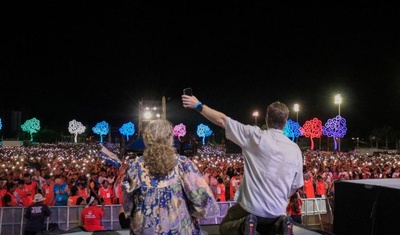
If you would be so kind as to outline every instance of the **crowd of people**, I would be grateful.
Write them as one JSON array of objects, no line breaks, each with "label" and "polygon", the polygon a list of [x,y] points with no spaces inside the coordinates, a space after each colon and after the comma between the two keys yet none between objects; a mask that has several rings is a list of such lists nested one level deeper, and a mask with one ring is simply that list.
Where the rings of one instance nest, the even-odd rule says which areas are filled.
[{"label": "crowd of people", "polygon": [[[43,204],[50,206],[60,206],[77,205],[86,206],[90,203],[96,205],[122,204],[122,196],[120,170],[103,159],[100,152],[101,146],[97,143],[61,143],[57,144],[43,144],[16,147],[0,146],[0,206],[22,206],[27,207],[32,205],[38,193],[44,196]],[[320,152],[303,152],[303,166],[304,186],[298,191],[301,198],[326,197],[333,196],[335,180],[386,178],[400,178],[400,156],[393,154],[361,155],[354,152]],[[221,201],[235,200],[235,194],[243,179],[244,169],[244,158],[242,154],[228,154],[221,150],[221,146],[216,147],[204,146],[202,151],[206,150],[208,155],[195,154],[189,157],[209,185],[216,200]],[[118,155],[120,154],[120,144],[108,144],[109,148]],[[123,160],[136,158],[134,154],[127,153]],[[97,200],[90,202],[91,196]]]}]

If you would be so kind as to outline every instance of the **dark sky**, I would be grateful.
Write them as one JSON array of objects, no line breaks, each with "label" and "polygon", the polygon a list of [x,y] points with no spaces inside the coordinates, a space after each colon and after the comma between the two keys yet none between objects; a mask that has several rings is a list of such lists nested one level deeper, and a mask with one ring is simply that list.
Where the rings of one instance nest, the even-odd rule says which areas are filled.
[{"label": "dark sky", "polygon": [[[167,116],[174,124],[207,122],[194,111],[186,110],[182,107],[180,97],[183,88],[190,86],[201,101],[244,123],[254,124],[253,111],[257,109],[261,112],[258,123],[264,119],[266,106],[276,100],[286,103],[292,111],[294,103],[300,103],[299,121],[301,125],[307,120],[317,117],[323,122],[338,115],[338,106],[334,104],[334,95],[342,94],[341,116],[347,119],[348,135],[367,137],[375,127],[396,126],[400,116],[399,100],[400,78],[400,40],[399,33],[400,11],[398,7],[377,2],[360,4],[322,1],[317,4],[256,2],[246,3],[239,1],[119,1],[105,2],[69,1],[41,2],[2,3],[0,70],[1,84],[0,88],[1,110],[21,110],[23,115],[23,121],[35,117],[41,121],[42,127],[54,128],[67,133],[68,121],[75,119],[91,127],[104,120],[114,127],[129,121],[138,124],[138,100],[161,100],[162,95],[167,98]],[[295,112],[289,117],[295,121]]]}]

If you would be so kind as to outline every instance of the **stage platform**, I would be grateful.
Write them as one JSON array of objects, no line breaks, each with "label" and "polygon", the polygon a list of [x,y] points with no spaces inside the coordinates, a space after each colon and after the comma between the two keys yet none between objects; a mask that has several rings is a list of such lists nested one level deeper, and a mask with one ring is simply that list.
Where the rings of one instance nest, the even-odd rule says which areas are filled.
[{"label": "stage platform", "polygon": [[[92,232],[80,231],[76,231],[81,229],[77,228],[68,232],[59,230],[60,231],[54,231],[49,233],[45,233],[45,235],[65,234],[74,235],[129,235],[129,230],[116,230],[98,231]],[[298,226],[294,225],[293,230],[293,235],[319,235],[323,234],[327,235],[331,233],[329,233],[322,231],[314,229],[311,227],[307,228],[309,227]],[[203,234],[201,235],[219,235],[219,225],[209,225],[203,226],[205,225],[202,226]]]}]

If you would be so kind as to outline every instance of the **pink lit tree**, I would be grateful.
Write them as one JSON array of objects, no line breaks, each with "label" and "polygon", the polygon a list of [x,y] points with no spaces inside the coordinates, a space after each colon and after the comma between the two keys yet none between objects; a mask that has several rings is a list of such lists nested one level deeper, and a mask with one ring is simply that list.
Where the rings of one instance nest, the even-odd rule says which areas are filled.
[{"label": "pink lit tree", "polygon": [[314,145],[313,138],[320,138],[322,134],[322,121],[316,118],[314,118],[311,120],[306,121],[304,125],[300,129],[301,134],[306,137],[309,138],[310,138],[311,144],[310,151],[314,150]]},{"label": "pink lit tree", "polygon": [[182,123],[179,124],[174,126],[173,131],[174,136],[177,136],[179,141],[181,140],[180,137],[182,137],[186,135],[186,126]]}]

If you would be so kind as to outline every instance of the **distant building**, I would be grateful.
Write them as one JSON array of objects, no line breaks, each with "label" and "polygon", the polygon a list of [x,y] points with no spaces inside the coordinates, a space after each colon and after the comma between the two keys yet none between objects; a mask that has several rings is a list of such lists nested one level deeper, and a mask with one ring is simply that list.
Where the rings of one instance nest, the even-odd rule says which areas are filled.
[{"label": "distant building", "polygon": [[3,111],[0,113],[0,117],[2,122],[2,127],[1,131],[2,135],[2,139],[17,139],[19,138],[19,134],[21,131],[21,127],[22,123],[21,118],[22,120],[22,115],[21,111],[13,111],[7,110],[9,111]]}]

